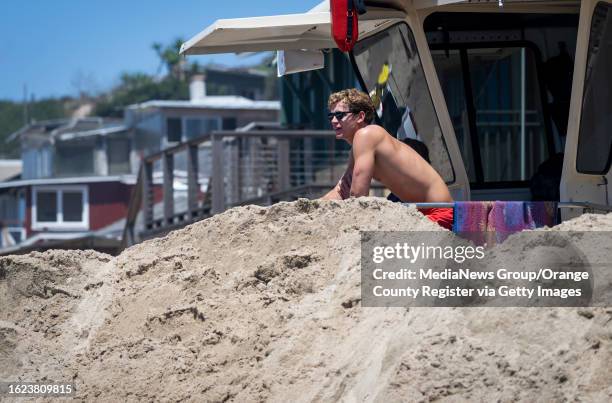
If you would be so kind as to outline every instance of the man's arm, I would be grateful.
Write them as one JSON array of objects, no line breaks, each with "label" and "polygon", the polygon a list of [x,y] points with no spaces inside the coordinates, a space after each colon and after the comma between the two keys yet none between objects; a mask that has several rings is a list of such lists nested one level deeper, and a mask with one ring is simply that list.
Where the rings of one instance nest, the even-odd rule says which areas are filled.
[{"label": "man's arm", "polygon": [[351,152],[346,170],[335,187],[328,193],[321,197],[321,199],[326,200],[342,200],[350,197],[350,192],[352,180],[352,174],[354,165],[354,161],[353,156]]},{"label": "man's arm", "polygon": [[350,189],[350,197],[368,196],[372,179],[374,174],[375,160],[375,150],[377,142],[377,138],[376,133],[370,130],[366,131],[364,130],[356,133],[353,143],[354,166],[352,176],[352,183]]}]

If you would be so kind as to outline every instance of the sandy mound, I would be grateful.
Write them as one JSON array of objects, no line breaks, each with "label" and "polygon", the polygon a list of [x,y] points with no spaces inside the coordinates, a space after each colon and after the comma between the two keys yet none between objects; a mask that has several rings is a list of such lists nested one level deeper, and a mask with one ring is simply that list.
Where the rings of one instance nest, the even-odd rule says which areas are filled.
[{"label": "sandy mound", "polygon": [[[296,201],[265,208],[251,206],[236,208],[158,239],[134,246],[116,258],[91,252],[56,251],[0,258],[0,380],[47,381],[75,381],[79,398],[114,400],[137,399],[172,401],[329,401],[534,400],[609,400],[612,396],[612,310],[560,308],[361,308],[360,303],[360,230],[443,230],[412,209],[378,199],[362,199],[339,202]],[[588,229],[612,229],[612,216],[582,216],[571,225],[581,227],[580,220],[590,223]]]},{"label": "sandy mound", "polygon": [[566,221],[552,228],[552,230],[567,231],[608,231],[612,230],[612,213],[607,214],[584,214],[574,219]]}]

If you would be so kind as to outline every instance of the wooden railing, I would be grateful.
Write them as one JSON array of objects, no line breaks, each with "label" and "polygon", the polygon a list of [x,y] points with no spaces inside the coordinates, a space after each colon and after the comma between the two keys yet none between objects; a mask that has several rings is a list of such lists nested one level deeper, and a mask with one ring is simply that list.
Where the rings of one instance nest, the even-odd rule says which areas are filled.
[{"label": "wooden railing", "polygon": [[[127,247],[148,238],[162,235],[172,230],[221,212],[230,207],[247,204],[267,205],[283,200],[293,200],[299,197],[318,197],[335,185],[348,158],[348,148],[338,148],[333,131],[283,130],[255,130],[251,131],[215,131],[148,156],[142,160],[137,183],[131,197],[123,235],[122,246]],[[179,190],[174,188],[177,183],[183,187]]]}]

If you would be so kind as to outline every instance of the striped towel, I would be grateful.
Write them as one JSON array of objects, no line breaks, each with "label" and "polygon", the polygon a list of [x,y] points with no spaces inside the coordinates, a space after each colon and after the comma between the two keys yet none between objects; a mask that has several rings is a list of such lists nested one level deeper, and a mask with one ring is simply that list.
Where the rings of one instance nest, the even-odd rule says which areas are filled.
[{"label": "striped towel", "polygon": [[479,245],[487,244],[492,245],[503,242],[510,235],[523,230],[555,225],[557,221],[557,202],[507,201],[474,201],[472,202],[456,202],[453,231]]}]

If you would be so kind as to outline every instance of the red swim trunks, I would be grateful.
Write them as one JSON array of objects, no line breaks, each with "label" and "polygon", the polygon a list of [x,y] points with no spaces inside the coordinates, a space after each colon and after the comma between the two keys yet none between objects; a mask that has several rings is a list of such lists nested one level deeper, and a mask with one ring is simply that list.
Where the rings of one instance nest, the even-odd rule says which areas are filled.
[{"label": "red swim trunks", "polygon": [[432,221],[437,223],[444,228],[452,231],[453,223],[453,208],[420,208],[419,211],[421,212]]}]

